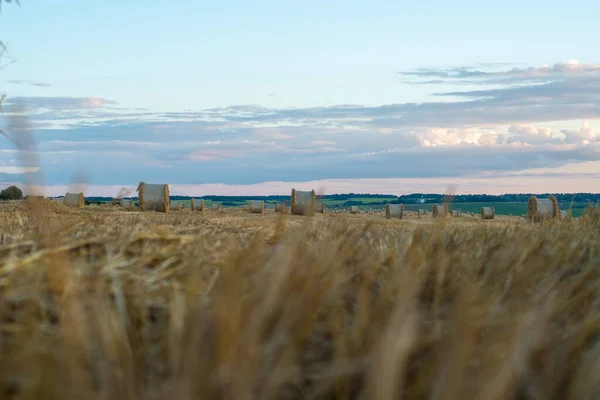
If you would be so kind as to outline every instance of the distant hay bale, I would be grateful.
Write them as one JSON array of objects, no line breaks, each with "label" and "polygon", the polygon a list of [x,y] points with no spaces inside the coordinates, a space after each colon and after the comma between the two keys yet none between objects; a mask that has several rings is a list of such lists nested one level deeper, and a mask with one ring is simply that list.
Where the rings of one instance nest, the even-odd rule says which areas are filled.
[{"label": "distant hay bale", "polygon": [[243,205],[242,208],[243,211],[250,211],[251,209],[249,204],[245,204],[247,205]]},{"label": "distant hay bale", "polygon": [[547,219],[552,219],[560,217],[560,211],[557,200],[555,196],[551,195],[546,199],[540,199],[534,196],[531,196],[528,202],[528,219],[533,222],[540,222]]},{"label": "distant hay bale", "polygon": [[350,206],[350,214],[358,214],[359,211],[358,206]]},{"label": "distant hay bale", "polygon": [[404,205],[402,204],[387,204],[386,207],[386,218],[388,219],[395,218],[402,219],[404,214]]},{"label": "distant hay bale", "polygon": [[191,200],[191,210],[193,211],[197,211],[201,212],[204,211],[204,199],[197,200],[193,198]]},{"label": "distant hay bale", "polygon": [[169,189],[168,184],[148,184],[144,182],[140,182],[137,189],[139,201],[139,206],[142,211],[148,211],[169,212]]},{"label": "distant hay bale", "polygon": [[315,212],[323,214],[327,213],[326,212],[326,207],[324,202],[320,203],[316,203],[315,206]]},{"label": "distant hay bale", "polygon": [[213,203],[211,209],[214,210],[219,210],[220,208],[220,204]]},{"label": "distant hay bale", "polygon": [[179,210],[180,208],[180,202],[176,200],[172,200],[174,201],[171,201],[171,209],[174,210]]},{"label": "distant hay bale", "polygon": [[480,214],[482,219],[494,219],[495,217],[495,210],[493,206],[489,207],[481,207]]},{"label": "distant hay bale", "polygon": [[441,205],[434,205],[433,208],[433,218],[444,217],[446,217],[448,214],[448,206],[445,204]]},{"label": "distant hay bale", "polygon": [[264,211],[264,201],[256,200],[252,200],[249,205],[251,214],[252,213],[261,213],[261,215]]},{"label": "distant hay bale", "polygon": [[455,217],[459,217],[461,214],[462,213],[458,210],[452,210],[451,213],[452,216]]},{"label": "distant hay bale", "polygon": [[560,218],[563,219],[571,219],[572,217],[572,212],[569,208],[569,210],[560,210]]},{"label": "distant hay bale", "polygon": [[316,197],[315,190],[309,191],[299,191],[295,189],[292,189],[291,198],[291,211],[292,215],[313,216],[316,204]]},{"label": "distant hay bale", "polygon": [[285,211],[285,205],[282,203],[276,203],[274,209],[275,207],[275,212],[279,212],[281,213]]},{"label": "distant hay bale", "polygon": [[422,216],[420,215],[425,215],[427,214],[427,210],[425,209],[419,209],[417,215]]},{"label": "distant hay bale", "polygon": [[79,208],[83,208],[85,207],[85,203],[84,196],[82,192],[76,193],[69,193],[67,192],[64,197],[63,200],[63,204],[69,206],[73,206]]}]

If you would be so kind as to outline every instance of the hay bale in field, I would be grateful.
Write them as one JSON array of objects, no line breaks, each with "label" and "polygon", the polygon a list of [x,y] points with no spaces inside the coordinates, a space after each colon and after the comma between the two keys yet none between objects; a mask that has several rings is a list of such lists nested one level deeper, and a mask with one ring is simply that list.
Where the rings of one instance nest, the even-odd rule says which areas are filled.
[{"label": "hay bale in field", "polygon": [[212,210],[219,210],[220,208],[220,204],[213,203],[211,207]]},{"label": "hay bale in field", "polygon": [[419,209],[417,213],[417,215],[421,216],[422,215],[427,215],[427,210],[425,209]]},{"label": "hay bale in field", "polygon": [[560,211],[557,200],[555,196],[551,195],[546,199],[540,199],[534,196],[531,196],[528,202],[528,217],[530,221],[535,222],[540,222],[547,219],[560,218]]},{"label": "hay bale in field", "polygon": [[256,200],[252,200],[249,205],[251,214],[252,213],[261,213],[261,215],[264,211],[264,201]]},{"label": "hay bale in field", "polygon": [[560,218],[563,219],[571,219],[572,217],[572,210],[568,209],[570,210],[560,210]]},{"label": "hay bale in field", "polygon": [[451,213],[452,216],[455,217],[459,217],[461,214],[462,213],[458,210],[452,210]]},{"label": "hay bale in field", "polygon": [[327,213],[326,212],[326,207],[324,202],[320,203],[316,203],[315,206],[315,212],[323,214]]},{"label": "hay bale in field", "polygon": [[358,214],[359,212],[359,206],[350,206],[350,214]]},{"label": "hay bale in field", "polygon": [[309,191],[299,191],[295,189],[292,189],[291,198],[291,211],[292,215],[296,215],[313,216],[316,204],[316,197],[315,190]]},{"label": "hay bale in field", "polygon": [[137,189],[139,201],[139,206],[142,211],[148,211],[169,212],[169,189],[168,184],[148,184],[144,182],[140,182]]},{"label": "hay bale in field", "polygon": [[444,217],[446,217],[448,214],[448,206],[445,204],[441,205],[434,205],[433,208],[433,218]]},{"label": "hay bale in field", "polygon": [[180,208],[180,202],[176,200],[172,200],[174,201],[171,201],[171,205],[170,206],[172,210],[179,210]]},{"label": "hay bale in field", "polygon": [[404,214],[404,205],[402,204],[387,204],[386,207],[386,218],[388,219],[395,218],[402,219]]},{"label": "hay bale in field", "polygon": [[69,193],[67,192],[64,197],[63,200],[63,204],[69,206],[73,206],[79,208],[83,208],[85,207],[85,203],[84,196],[82,192],[76,193]]},{"label": "hay bale in field", "polygon": [[495,217],[495,210],[493,206],[489,207],[481,207],[480,214],[482,219],[494,219]]},{"label": "hay bale in field", "polygon": [[197,200],[193,198],[191,200],[191,210],[194,211],[200,211],[200,212],[204,211],[204,199]]},{"label": "hay bale in field", "polygon": [[276,203],[274,207],[275,208],[275,212],[279,212],[281,213],[285,212],[285,205],[282,203]]}]

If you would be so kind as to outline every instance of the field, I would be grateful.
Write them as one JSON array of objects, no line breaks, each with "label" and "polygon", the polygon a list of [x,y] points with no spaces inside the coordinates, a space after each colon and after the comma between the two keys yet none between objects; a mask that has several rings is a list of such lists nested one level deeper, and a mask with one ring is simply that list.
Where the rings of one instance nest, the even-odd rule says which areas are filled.
[{"label": "field", "polygon": [[386,220],[382,214],[328,214],[309,218],[271,213],[250,214],[238,209],[198,212],[183,210],[166,214],[92,207],[77,211],[51,201],[32,199],[27,202],[4,202],[0,207],[0,397],[16,399],[425,399],[592,399],[600,392],[600,214],[593,211],[578,219],[549,221],[535,225],[515,216],[486,221],[468,216],[442,219],[410,215],[401,220]]},{"label": "field", "polygon": [[[493,206],[497,215],[514,216],[520,216],[526,214],[528,206],[526,202],[495,202],[483,203],[473,202],[471,203],[457,203],[449,204],[449,209],[453,210],[455,209],[467,213],[471,212],[476,214],[480,213],[481,207],[486,207]],[[338,200],[324,199],[326,207],[330,209],[339,208],[349,208],[343,206],[348,200],[365,203],[359,207],[366,210],[384,210],[386,205],[375,203],[387,202],[397,200],[394,198],[368,198],[354,197],[347,200]],[[582,203],[560,203],[560,209],[572,209],[572,216],[577,217],[582,216],[586,204]],[[431,212],[434,205],[432,202],[425,204],[404,204],[405,210],[410,211],[416,211],[420,209],[425,209]],[[276,201],[266,201],[264,207],[273,209]],[[180,205],[185,204],[189,209],[190,205],[190,200],[179,200]],[[205,207],[210,208],[212,205],[212,200],[205,200]],[[237,202],[233,208],[238,207],[240,208],[248,202]]]}]

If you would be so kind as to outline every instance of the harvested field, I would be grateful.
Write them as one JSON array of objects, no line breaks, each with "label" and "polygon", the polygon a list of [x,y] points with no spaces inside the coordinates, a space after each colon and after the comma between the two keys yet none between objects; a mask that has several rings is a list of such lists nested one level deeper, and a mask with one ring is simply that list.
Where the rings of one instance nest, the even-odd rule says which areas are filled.
[{"label": "harvested field", "polygon": [[0,392],[6,398],[71,399],[359,399],[425,398],[448,399],[585,399],[599,396],[600,373],[596,366],[600,351],[600,213],[594,212],[577,219],[550,219],[531,224],[524,218],[497,216],[492,221],[478,218],[426,218],[407,213],[402,219],[386,219],[384,214],[316,214],[312,217],[276,213],[252,214],[239,209],[222,209],[217,213],[198,213],[187,210],[164,213],[88,207],[80,211],[46,199],[29,202],[3,202],[0,207]]}]

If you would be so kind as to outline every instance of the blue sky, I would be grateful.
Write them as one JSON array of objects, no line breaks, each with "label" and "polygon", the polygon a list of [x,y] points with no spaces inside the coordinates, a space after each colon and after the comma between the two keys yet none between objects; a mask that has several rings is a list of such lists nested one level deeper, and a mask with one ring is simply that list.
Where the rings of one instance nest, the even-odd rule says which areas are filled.
[{"label": "blue sky", "polygon": [[418,191],[442,192],[451,184],[462,192],[553,191],[598,191],[595,181],[600,175],[600,50],[595,20],[600,8],[595,2],[490,2],[307,1],[300,3],[277,1],[181,1],[174,3],[151,1],[21,1],[21,7],[5,4],[0,15],[0,38],[9,48],[3,64],[15,61],[0,71],[0,93],[7,93],[0,125],[8,131],[18,103],[27,105],[28,128],[11,127],[14,135],[32,134],[36,147],[18,152],[9,140],[0,141],[0,185],[23,181],[43,185],[50,194],[59,193],[76,180],[85,181],[90,192],[110,195],[121,187],[134,187],[140,180],[170,183],[175,193],[203,194],[208,191],[230,194],[288,193],[290,185],[320,187],[326,192],[343,191],[404,193]]}]

